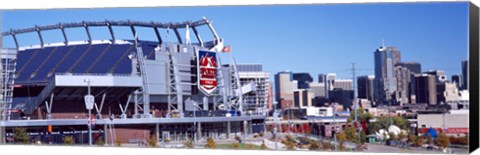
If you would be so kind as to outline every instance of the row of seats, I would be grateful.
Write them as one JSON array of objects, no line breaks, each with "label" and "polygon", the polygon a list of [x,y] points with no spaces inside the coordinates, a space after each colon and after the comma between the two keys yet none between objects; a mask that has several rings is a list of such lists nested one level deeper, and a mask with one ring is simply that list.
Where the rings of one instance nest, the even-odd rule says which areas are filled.
[{"label": "row of seats", "polygon": [[[129,60],[128,55],[136,52],[135,46],[127,44],[98,44],[94,45],[77,45],[65,46],[47,47],[39,49],[30,49],[18,52],[16,69],[17,73],[16,82],[20,83],[41,82],[46,82],[51,79],[55,73],[68,73],[66,72],[85,74],[104,74],[108,73],[117,74],[128,74],[132,72],[131,68],[131,60]],[[142,46],[144,54],[149,59],[154,59],[154,50],[155,46],[152,44],[146,44]]]}]

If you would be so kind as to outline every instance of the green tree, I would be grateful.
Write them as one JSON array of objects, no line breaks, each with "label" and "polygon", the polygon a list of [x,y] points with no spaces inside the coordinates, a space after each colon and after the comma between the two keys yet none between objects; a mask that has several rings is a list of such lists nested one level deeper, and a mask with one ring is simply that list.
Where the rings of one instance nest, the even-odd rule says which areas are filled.
[{"label": "green tree", "polygon": [[13,137],[15,143],[20,144],[28,144],[30,140],[30,138],[27,133],[26,128],[17,127],[13,129],[14,136]]},{"label": "green tree", "polygon": [[360,134],[360,143],[363,144],[366,142],[366,135],[365,131],[361,131]]},{"label": "green tree", "polygon": [[418,137],[418,136],[413,135],[409,135],[408,140],[408,142],[414,144],[416,141]]},{"label": "green tree", "polygon": [[216,148],[216,144],[213,138],[209,137],[208,139],[207,137],[207,144],[204,146],[207,148]]},{"label": "green tree", "polygon": [[439,147],[443,149],[448,147],[450,142],[449,143],[449,139],[448,136],[444,133],[442,133],[438,135],[437,140],[436,142]]},{"label": "green tree", "polygon": [[401,129],[407,129],[408,127],[408,120],[401,116],[393,116],[392,119],[393,120],[393,124],[397,126]]},{"label": "green tree", "polygon": [[230,148],[237,149],[241,148],[240,147],[240,143],[236,142],[234,144],[233,142],[230,146]]},{"label": "green tree", "polygon": [[75,140],[74,140],[73,136],[65,136],[63,139],[64,144],[67,145],[74,145],[75,144]]}]

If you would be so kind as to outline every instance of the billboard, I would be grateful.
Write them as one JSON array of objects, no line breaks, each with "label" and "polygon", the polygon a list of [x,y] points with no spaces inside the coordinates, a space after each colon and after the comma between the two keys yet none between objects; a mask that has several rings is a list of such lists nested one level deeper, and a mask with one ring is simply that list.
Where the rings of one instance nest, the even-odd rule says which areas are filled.
[{"label": "billboard", "polygon": [[204,92],[206,95],[210,95],[217,87],[217,64],[216,53],[214,52],[207,51],[203,51],[199,50],[198,53],[197,61],[198,65],[198,69],[199,77],[198,75],[199,80],[197,81],[199,81],[198,85],[200,90]]}]

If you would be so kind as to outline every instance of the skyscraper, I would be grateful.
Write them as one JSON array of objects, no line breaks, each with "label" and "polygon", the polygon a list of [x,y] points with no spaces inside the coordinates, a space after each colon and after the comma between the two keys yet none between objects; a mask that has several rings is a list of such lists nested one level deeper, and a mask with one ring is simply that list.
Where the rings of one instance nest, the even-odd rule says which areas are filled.
[{"label": "skyscraper", "polygon": [[461,75],[452,75],[451,77],[451,81],[455,83],[456,83],[457,86],[460,90],[463,84],[463,77],[462,79]]},{"label": "skyscraper", "polygon": [[291,107],[293,107],[294,91],[298,87],[296,86],[297,82],[293,80],[293,73],[289,71],[284,71],[276,74],[275,75],[275,98],[278,103],[279,107],[283,109]]},{"label": "skyscraper", "polygon": [[326,76],[325,74],[319,74],[318,77],[318,82],[321,83],[325,83],[326,79],[325,80]]},{"label": "skyscraper", "polygon": [[436,105],[437,103],[437,95],[436,78],[434,75],[424,74],[417,74],[416,76],[415,74],[416,83],[415,87],[416,91],[416,100],[417,104],[424,103],[431,105]]},{"label": "skyscraper", "polygon": [[395,65],[397,66],[401,66],[409,69],[412,73],[416,74],[420,74],[421,72],[421,64],[416,62],[400,62]]},{"label": "skyscraper", "polygon": [[334,88],[340,88],[344,90],[353,90],[353,83],[351,79],[336,79],[334,82]]},{"label": "skyscraper", "polygon": [[469,80],[468,82],[469,78],[469,69],[468,60],[464,60],[463,62],[462,60],[462,75],[463,81],[462,90],[469,90],[469,85],[468,87]]},{"label": "skyscraper", "polygon": [[429,70],[431,71],[427,71],[424,73],[435,76],[437,84],[439,84],[443,83],[447,80],[446,76],[445,71],[441,70]]},{"label": "skyscraper", "polygon": [[301,89],[308,89],[309,87],[309,83],[312,83],[313,82],[313,78],[311,77],[309,73],[294,73],[293,75],[293,79],[298,81],[298,88]]},{"label": "skyscraper", "polygon": [[[375,103],[377,105],[382,105],[386,104],[391,101],[393,94],[397,90],[396,83],[394,68],[395,63],[400,60],[399,56],[398,52],[399,52],[396,48],[392,47],[385,47],[383,46],[379,48],[374,52],[375,80]],[[394,53],[397,53],[396,56],[398,56],[394,58]]]},{"label": "skyscraper", "polygon": [[368,76],[364,75],[366,76],[359,76],[357,79],[357,86],[358,98],[364,99],[368,99],[369,101],[373,101],[374,99],[374,78],[375,80],[374,76]]},{"label": "skyscraper", "polygon": [[397,104],[402,105],[408,103],[410,103],[410,94],[411,96],[410,90],[411,76],[411,72],[408,68],[398,65],[395,68],[395,72],[397,83],[397,90],[395,95]]}]

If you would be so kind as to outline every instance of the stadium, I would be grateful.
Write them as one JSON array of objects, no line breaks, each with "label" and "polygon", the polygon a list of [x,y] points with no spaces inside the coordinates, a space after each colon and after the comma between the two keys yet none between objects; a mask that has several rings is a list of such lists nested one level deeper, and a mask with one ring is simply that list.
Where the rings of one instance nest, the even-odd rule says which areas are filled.
[{"label": "stadium", "polygon": [[[14,143],[12,135],[16,127],[26,128],[31,141],[37,143],[63,143],[63,137],[72,136],[77,144],[89,144],[89,128],[90,126],[94,144],[100,140],[110,145],[118,141],[122,143],[139,143],[154,137],[158,142],[173,141],[183,141],[194,137],[200,140],[210,137],[217,139],[228,138],[238,134],[245,135],[265,131],[265,112],[257,112],[247,109],[252,105],[245,105],[244,95],[255,91],[255,83],[240,83],[234,58],[229,65],[223,66],[219,56],[224,52],[230,52],[230,47],[225,45],[208,19],[204,18],[202,20],[171,23],[127,21],[84,21],[76,23],[64,23],[20,29],[13,29],[2,33],[2,39],[13,38],[16,47],[1,49],[2,92],[1,109],[2,114],[1,135],[3,142]],[[23,47],[19,46],[20,39],[16,35],[28,33],[38,34],[39,45]],[[59,43],[45,43],[42,31],[61,31],[64,41]],[[71,28],[83,29],[89,39],[77,41],[69,40],[66,29]],[[92,36],[92,27],[105,27],[111,38],[107,40],[93,40]],[[156,37],[156,41],[141,40],[136,28],[148,28]],[[131,38],[117,38],[113,27],[125,27],[131,30]],[[200,36],[199,27],[203,27],[213,36],[211,40],[205,40]],[[195,41],[190,40],[190,31],[196,37]],[[162,34],[160,30],[166,30],[167,34]],[[256,108],[266,108],[266,104]],[[173,35],[169,40],[171,30]]]}]

